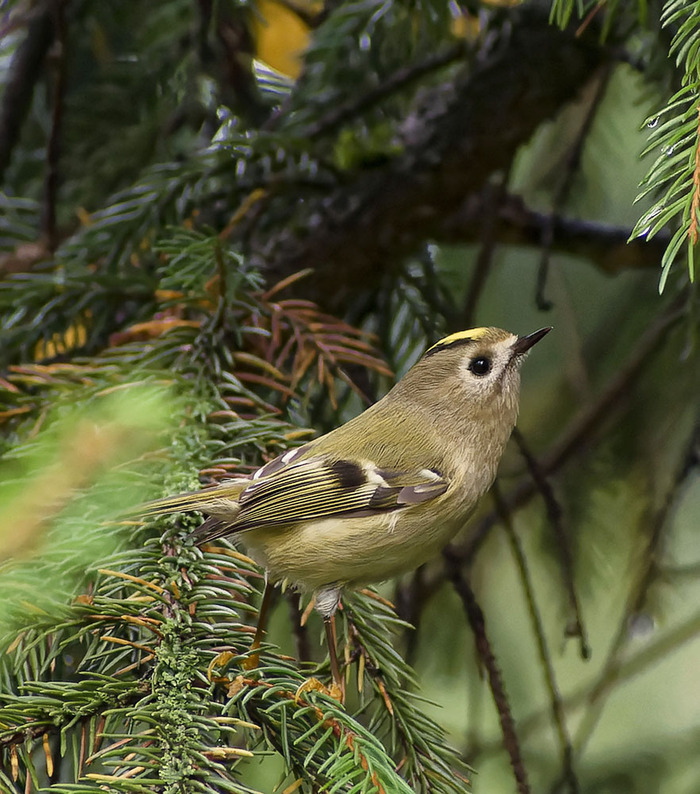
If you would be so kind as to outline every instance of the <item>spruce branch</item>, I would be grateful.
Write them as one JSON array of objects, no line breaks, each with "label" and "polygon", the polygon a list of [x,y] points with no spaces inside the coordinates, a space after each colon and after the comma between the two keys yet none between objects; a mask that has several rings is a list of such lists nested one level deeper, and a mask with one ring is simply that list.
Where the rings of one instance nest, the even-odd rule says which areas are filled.
[{"label": "spruce branch", "polygon": [[650,239],[666,226],[672,226],[675,230],[662,258],[659,290],[663,291],[673,266],[682,247],[686,246],[688,275],[691,283],[695,276],[694,256],[698,238],[698,224],[700,208],[700,107],[697,100],[700,95],[700,51],[696,44],[698,4],[668,0],[664,6],[661,18],[663,26],[674,31],[669,52],[682,72],[681,87],[668,101],[665,107],[647,120],[649,131],[649,144],[644,154],[657,150],[658,155],[641,184],[637,201],[651,194],[656,202],[637,222],[632,235]]},{"label": "spruce branch", "polygon": [[[597,66],[606,60],[604,51],[551,28],[534,15],[521,17],[483,57],[483,61],[431,95],[431,100],[413,108],[405,125],[401,153],[391,158],[383,168],[359,170],[349,186],[342,185],[324,197],[310,217],[322,219],[314,222],[314,232],[297,228],[255,236],[250,244],[271,279],[278,279],[304,267],[314,268],[313,281],[305,283],[305,292],[331,309],[348,301],[359,283],[363,288],[377,284],[377,277],[415,251],[419,240],[432,237],[442,218],[464,199],[464,186],[478,190],[492,174],[507,166],[518,147],[528,139],[535,127],[576,96]],[[489,119],[487,129],[473,123],[477,117]],[[547,70],[547,81],[539,80],[540,70]]]},{"label": "spruce branch", "polygon": [[414,789],[429,794],[460,794],[468,784],[469,771],[454,749],[445,744],[444,731],[420,709],[421,698],[410,691],[416,687],[415,674],[393,646],[391,635],[407,625],[396,617],[391,604],[371,593],[359,592],[344,600],[344,616],[348,624],[350,658],[357,662],[358,689],[363,693],[365,677],[370,680],[375,696],[375,703],[369,728],[378,736],[392,736],[391,747],[398,768]]}]

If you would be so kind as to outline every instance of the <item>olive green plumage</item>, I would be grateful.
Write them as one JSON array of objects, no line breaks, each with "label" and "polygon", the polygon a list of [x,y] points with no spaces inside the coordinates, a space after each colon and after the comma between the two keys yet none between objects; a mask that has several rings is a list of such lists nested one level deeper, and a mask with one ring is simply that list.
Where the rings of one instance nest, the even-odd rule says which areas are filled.
[{"label": "olive green plumage", "polygon": [[493,481],[504,448],[517,418],[521,363],[527,350],[548,332],[548,328],[522,338],[496,328],[481,328],[450,335],[433,346],[384,398],[345,425],[266,464],[250,478],[229,481],[213,488],[160,500],[145,507],[148,514],[198,509],[210,516],[195,534],[200,543],[225,535],[238,535],[252,556],[264,566],[273,580],[286,580],[303,589],[316,591],[316,607],[326,618],[335,611],[342,586],[374,583],[418,566],[440,550],[459,531]]}]

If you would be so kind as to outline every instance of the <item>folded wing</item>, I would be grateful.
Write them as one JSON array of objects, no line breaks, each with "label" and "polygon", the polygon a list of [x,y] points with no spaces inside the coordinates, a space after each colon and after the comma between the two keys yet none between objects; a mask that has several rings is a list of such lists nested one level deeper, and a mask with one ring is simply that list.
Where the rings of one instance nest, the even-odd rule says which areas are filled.
[{"label": "folded wing", "polygon": [[399,509],[434,498],[447,491],[448,483],[439,473],[426,469],[413,472],[384,471],[374,467],[371,463],[348,460],[329,460],[324,457],[312,457],[291,464],[269,476],[254,480],[241,494],[239,500],[240,511],[235,521],[230,524],[230,532],[246,531],[254,528],[306,523],[332,516],[366,514]]},{"label": "folded wing", "polygon": [[200,543],[226,535],[267,527],[279,527],[312,522],[335,516],[361,516],[404,509],[437,498],[447,490],[449,483],[439,472],[428,469],[409,471],[383,470],[371,462],[346,459],[332,459],[324,455],[306,456],[303,447],[278,457],[260,469],[251,478],[229,481],[213,488],[163,499],[145,506],[144,514],[193,510],[199,510],[211,516],[192,534]]}]

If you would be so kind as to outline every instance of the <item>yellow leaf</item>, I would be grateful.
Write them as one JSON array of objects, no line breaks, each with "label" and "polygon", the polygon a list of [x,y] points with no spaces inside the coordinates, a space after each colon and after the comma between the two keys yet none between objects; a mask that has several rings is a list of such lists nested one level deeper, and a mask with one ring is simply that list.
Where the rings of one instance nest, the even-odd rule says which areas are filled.
[{"label": "yellow leaf", "polygon": [[[294,79],[298,77],[301,70],[301,57],[308,44],[310,34],[308,26],[294,11],[273,0],[257,0],[252,18],[251,28],[256,41],[257,57],[276,70]],[[299,3],[301,7],[312,7],[312,3]]]}]

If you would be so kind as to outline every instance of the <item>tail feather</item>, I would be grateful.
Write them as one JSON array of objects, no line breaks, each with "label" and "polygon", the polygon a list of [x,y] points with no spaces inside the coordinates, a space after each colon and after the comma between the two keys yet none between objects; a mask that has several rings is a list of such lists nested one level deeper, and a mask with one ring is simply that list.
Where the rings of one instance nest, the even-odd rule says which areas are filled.
[{"label": "tail feather", "polygon": [[239,511],[237,502],[241,492],[250,484],[250,480],[241,478],[240,480],[232,480],[213,487],[197,491],[187,492],[151,501],[140,506],[133,512],[144,517],[150,517],[170,513],[196,511],[200,511],[221,519],[234,520]]}]

